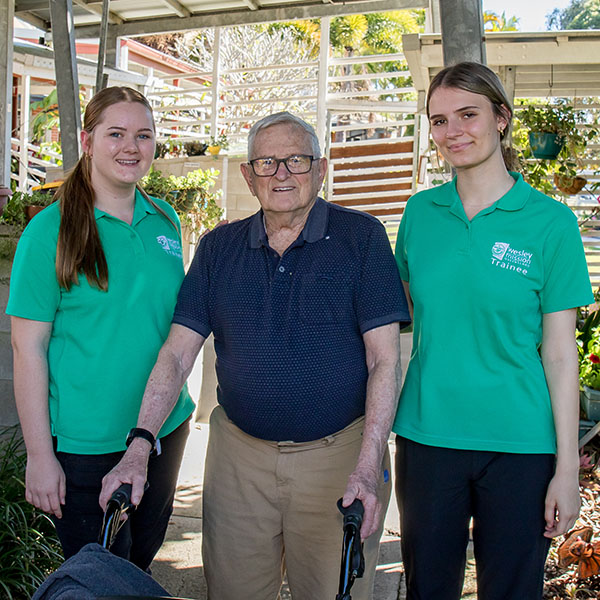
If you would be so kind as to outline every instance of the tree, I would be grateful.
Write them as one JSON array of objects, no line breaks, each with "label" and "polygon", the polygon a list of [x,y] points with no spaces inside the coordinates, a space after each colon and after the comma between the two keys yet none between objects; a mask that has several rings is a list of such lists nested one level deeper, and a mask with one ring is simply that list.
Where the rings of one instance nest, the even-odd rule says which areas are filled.
[{"label": "tree", "polygon": [[499,15],[492,11],[484,11],[483,17],[484,25],[484,29],[486,32],[509,31],[519,31],[519,23],[520,19],[514,16],[507,18],[504,10],[501,15]]},{"label": "tree", "polygon": [[577,29],[600,29],[600,0],[571,0],[570,5],[563,9],[554,9],[547,17],[546,21],[547,29],[552,30]]}]

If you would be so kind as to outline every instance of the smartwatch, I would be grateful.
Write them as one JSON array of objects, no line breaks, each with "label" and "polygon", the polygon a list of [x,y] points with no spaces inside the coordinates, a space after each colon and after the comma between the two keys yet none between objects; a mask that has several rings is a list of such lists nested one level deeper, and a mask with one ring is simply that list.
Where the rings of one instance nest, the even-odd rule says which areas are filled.
[{"label": "smartwatch", "polygon": [[129,447],[133,440],[139,437],[144,439],[150,443],[151,447],[150,456],[156,456],[160,455],[161,451],[160,444],[160,440],[155,439],[154,435],[148,430],[141,428],[136,427],[130,430],[127,436],[126,442],[126,446]]}]

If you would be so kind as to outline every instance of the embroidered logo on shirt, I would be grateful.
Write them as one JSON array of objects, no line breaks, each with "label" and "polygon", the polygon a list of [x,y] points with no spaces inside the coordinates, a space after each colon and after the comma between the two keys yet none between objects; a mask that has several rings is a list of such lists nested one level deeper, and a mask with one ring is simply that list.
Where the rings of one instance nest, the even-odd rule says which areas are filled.
[{"label": "embroidered logo on shirt", "polygon": [[520,273],[526,275],[531,265],[533,254],[522,250],[517,250],[511,247],[509,243],[501,242],[496,242],[493,246],[491,259],[492,265]]},{"label": "embroidered logo on shirt", "polygon": [[157,241],[166,252],[171,255],[180,258],[182,257],[182,252],[181,245],[179,241],[168,238],[165,236],[158,236]]}]

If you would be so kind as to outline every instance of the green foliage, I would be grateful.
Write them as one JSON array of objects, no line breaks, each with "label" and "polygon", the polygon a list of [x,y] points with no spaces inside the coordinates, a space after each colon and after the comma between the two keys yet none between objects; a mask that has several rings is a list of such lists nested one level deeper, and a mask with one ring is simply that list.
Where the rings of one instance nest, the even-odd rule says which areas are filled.
[{"label": "green foliage", "polygon": [[[57,91],[56,87],[50,94],[41,100],[30,104],[32,113],[36,113],[31,120],[31,124],[33,135],[32,141],[37,142],[42,141],[47,131],[60,126],[59,112]],[[85,103],[85,98],[83,92],[83,87],[79,94],[80,108],[83,115]]]},{"label": "green foliage", "polygon": [[24,229],[26,222],[24,195],[20,192],[14,192],[12,196],[8,201],[0,217],[0,222],[4,224],[12,226],[20,230]]},{"label": "green foliage", "polygon": [[36,113],[31,122],[34,141],[41,141],[47,131],[59,126],[59,115],[57,89],[55,88],[48,96],[37,102],[31,103],[30,107],[33,113]]},{"label": "green foliage", "polygon": [[25,501],[25,486],[24,481],[26,461],[23,444],[16,428],[2,431],[0,446],[0,554],[2,565],[0,569],[0,597],[15,600],[28,599],[43,582],[51,572],[59,567],[63,559],[54,527],[49,517]]},{"label": "green foliage", "polygon": [[332,19],[330,27],[330,42],[334,50],[340,53],[349,52],[362,55],[374,54],[397,53],[402,51],[402,35],[406,33],[415,33],[420,31],[422,26],[417,11],[391,11],[384,13],[371,13],[364,15],[349,15]]},{"label": "green foliage", "polygon": [[368,23],[365,15],[358,14],[356,15],[350,15],[333,19],[330,25],[330,42],[334,48],[343,49],[350,51],[357,50],[362,44],[368,30]]},{"label": "green foliage", "polygon": [[161,172],[152,167],[148,175],[142,179],[140,183],[149,195],[164,199],[174,207],[183,225],[187,225],[191,231],[197,233],[215,226],[221,218],[223,212],[216,202],[222,191],[211,191],[220,172],[214,169],[198,169],[183,176],[163,176]]},{"label": "green foliage", "polygon": [[[562,195],[555,188],[552,181],[555,174],[565,179],[574,178],[581,166],[582,159],[585,155],[587,145],[594,142],[600,135],[598,124],[590,119],[589,111],[576,109],[569,104],[567,99],[558,99],[554,102],[541,105],[530,103],[515,107],[515,127],[513,137],[514,146],[520,153],[520,166],[525,179],[536,189],[553,196]],[[533,156],[528,139],[528,132],[545,132],[557,134],[563,141],[564,145],[556,160],[537,159]]]},{"label": "green foliage", "polygon": [[229,142],[227,136],[223,133],[219,134],[221,135],[210,137],[208,144],[208,146],[219,146],[221,149],[226,150],[229,148]]},{"label": "green foliage", "polygon": [[519,23],[520,19],[514,16],[507,18],[505,11],[500,15],[492,11],[484,11],[483,16],[484,28],[485,32],[512,31],[519,31]]},{"label": "green foliage", "polygon": [[[581,385],[586,385],[590,388],[600,391],[600,309],[589,311],[585,319],[579,310],[577,332],[577,350],[579,354],[579,380]],[[596,290],[594,295],[597,302],[599,299],[600,290]]]},{"label": "green foliage", "polygon": [[571,0],[570,5],[563,9],[556,8],[547,16],[546,20],[547,28],[551,30],[578,29],[600,29],[600,0]]},{"label": "green foliage", "polygon": [[20,230],[24,229],[26,223],[25,206],[47,206],[53,201],[53,193],[48,191],[36,190],[28,193],[24,192],[14,192],[12,196],[8,201],[0,218],[0,222],[14,227]]}]

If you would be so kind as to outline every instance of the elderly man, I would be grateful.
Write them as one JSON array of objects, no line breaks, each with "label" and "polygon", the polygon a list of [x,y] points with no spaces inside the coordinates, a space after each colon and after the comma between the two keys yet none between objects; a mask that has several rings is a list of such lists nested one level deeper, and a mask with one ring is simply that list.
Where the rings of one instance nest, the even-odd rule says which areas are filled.
[{"label": "elderly man", "polygon": [[399,322],[409,320],[406,301],[385,230],[377,220],[365,214],[332,205],[317,196],[328,166],[311,125],[288,113],[278,113],[256,123],[249,134],[248,163],[240,167],[252,194],[258,198],[262,209],[249,218],[216,228],[202,239],[180,292],[171,330],[150,376],[136,429],[129,435],[130,446],[121,463],[106,477],[101,504],[121,482],[132,481],[134,503],[141,497],[148,455],[154,445],[154,437],[171,408],[207,336],[214,333],[219,405],[211,416],[203,495],[203,558],[210,600],[273,600],[277,598],[285,568],[294,600],[330,600],[335,597],[339,575],[342,528],[336,500],[343,495],[346,507],[357,497],[364,503],[365,575],[353,588],[354,599],[370,599],[384,512],[390,496],[388,438],[400,387]]}]

